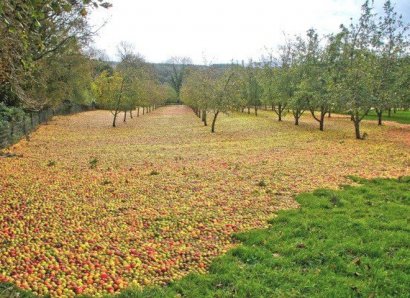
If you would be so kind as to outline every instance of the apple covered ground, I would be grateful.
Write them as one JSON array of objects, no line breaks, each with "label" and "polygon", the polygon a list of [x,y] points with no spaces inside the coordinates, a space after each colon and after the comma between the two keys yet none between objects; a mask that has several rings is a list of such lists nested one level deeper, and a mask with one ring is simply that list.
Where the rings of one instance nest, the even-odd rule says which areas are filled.
[{"label": "apple covered ground", "polygon": [[365,178],[380,177],[396,177],[409,175],[410,159],[410,126],[402,124],[390,124],[379,128],[374,121],[363,122],[363,130],[370,136],[364,141],[355,140],[352,132],[353,126],[348,118],[343,116],[326,119],[324,132],[319,131],[315,122],[308,116],[302,117],[300,127],[295,127],[290,118],[281,123],[276,121],[272,112],[263,112],[257,117],[245,114],[222,115],[217,124],[217,133],[211,134],[189,108],[184,106],[168,106],[120,124],[117,128],[110,127],[111,113],[104,111],[92,111],[64,117],[58,117],[32,134],[29,141],[22,141],[9,149],[17,156],[0,160],[0,282],[9,282],[38,294],[64,295],[113,293],[127,287],[139,287],[155,284],[161,285],[192,272],[204,272],[214,257],[224,253],[235,244],[231,233],[267,226],[267,222],[277,210],[298,207],[293,197],[297,194],[321,187],[337,188],[340,184],[351,183],[347,176],[351,175]]}]

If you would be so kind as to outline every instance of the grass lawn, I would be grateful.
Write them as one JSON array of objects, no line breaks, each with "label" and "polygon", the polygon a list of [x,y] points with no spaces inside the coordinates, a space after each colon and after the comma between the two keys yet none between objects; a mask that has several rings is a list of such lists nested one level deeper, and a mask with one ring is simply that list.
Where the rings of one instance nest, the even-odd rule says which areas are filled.
[{"label": "grass lawn", "polygon": [[[404,124],[410,124],[410,111],[406,111],[398,110],[395,114],[392,110],[390,118],[387,111],[383,112],[382,121],[393,121]],[[367,120],[378,120],[377,113],[373,110],[369,112],[369,114],[364,118]]]},{"label": "grass lawn", "polygon": [[192,274],[164,288],[151,288],[141,292],[129,290],[117,297],[317,297],[408,297],[410,292],[410,229],[409,225],[410,203],[410,177],[395,180],[382,179],[370,180],[357,180],[362,185],[353,187],[347,186],[338,191],[322,189],[299,195],[296,200],[302,205],[299,209],[279,212],[278,216],[270,221],[271,225],[268,229],[255,230],[235,235],[241,244],[213,262],[207,275]]}]

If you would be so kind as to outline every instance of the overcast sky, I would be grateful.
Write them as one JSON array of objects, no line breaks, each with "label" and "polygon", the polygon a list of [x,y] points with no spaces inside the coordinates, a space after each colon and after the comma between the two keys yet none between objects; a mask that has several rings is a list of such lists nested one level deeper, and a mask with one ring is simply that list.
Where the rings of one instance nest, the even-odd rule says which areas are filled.
[{"label": "overcast sky", "polygon": [[[284,32],[290,35],[297,34],[302,34],[312,27],[324,34],[337,31],[341,23],[349,24],[351,16],[356,20],[360,14],[360,7],[363,0],[216,0],[196,1],[190,0],[113,0],[113,7],[107,10],[103,8],[93,11],[90,16],[91,25],[98,27],[106,21],[106,24],[95,38],[95,47],[105,50],[110,59],[116,60],[116,47],[120,41],[127,41],[134,45],[136,50],[150,62],[163,62],[172,56],[190,56],[194,63],[201,64],[206,56],[208,63],[224,63],[232,60],[258,60],[265,51],[266,47],[275,49],[284,39]],[[397,10],[406,20],[410,22],[410,0],[395,0]],[[380,9],[384,0],[375,0],[376,6]]]}]

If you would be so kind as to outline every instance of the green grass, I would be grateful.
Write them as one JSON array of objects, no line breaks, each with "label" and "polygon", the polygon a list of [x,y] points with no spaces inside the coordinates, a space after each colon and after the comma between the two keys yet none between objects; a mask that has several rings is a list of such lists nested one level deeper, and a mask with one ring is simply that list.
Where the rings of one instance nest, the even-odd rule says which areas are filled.
[{"label": "green grass", "polygon": [[36,298],[37,296],[32,293],[28,291],[23,291],[19,289],[18,289],[13,285],[9,283],[4,283],[0,282],[0,297],[3,298]]},{"label": "green grass", "polygon": [[[277,217],[271,220],[271,228],[251,231],[235,235],[241,244],[213,262],[207,274],[192,274],[165,287],[155,287],[142,290],[128,289],[116,297],[286,297],[410,297],[410,228],[409,223],[410,205],[410,177],[396,179],[387,179],[365,180],[353,178],[360,186],[345,186],[339,191],[322,189],[296,197],[301,206],[299,209],[279,212]],[[16,291],[8,291],[8,297],[33,297],[28,294],[18,296]],[[5,286],[0,287],[0,297]]]},{"label": "green grass", "polygon": [[163,288],[158,287],[146,289],[141,292],[134,290],[123,291],[119,297],[306,297],[409,297],[410,289],[410,229],[409,225],[410,177],[397,180],[378,179],[369,181],[357,180],[362,184],[357,187],[346,186],[341,191],[321,190],[298,196],[297,200],[301,205],[300,209],[280,212],[276,218],[271,221],[272,226],[267,229],[251,231],[234,236],[243,243],[214,261],[210,268],[210,272],[204,275],[192,274]]},{"label": "green grass", "polygon": [[[391,117],[388,116],[388,112],[387,111],[383,112],[382,119],[382,121],[394,121],[403,124],[410,124],[410,111],[402,111],[400,110],[395,113],[392,110],[391,115]],[[365,119],[370,120],[378,120],[377,113],[373,110],[369,112],[369,113],[365,118]]]}]

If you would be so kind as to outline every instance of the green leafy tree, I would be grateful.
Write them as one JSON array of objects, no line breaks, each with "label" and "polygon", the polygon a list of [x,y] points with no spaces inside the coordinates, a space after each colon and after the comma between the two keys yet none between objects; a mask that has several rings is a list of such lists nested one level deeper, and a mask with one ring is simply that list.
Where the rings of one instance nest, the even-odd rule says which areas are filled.
[{"label": "green leafy tree", "polygon": [[313,29],[309,29],[307,32],[307,37],[302,47],[303,48],[302,57],[303,62],[302,77],[299,90],[300,90],[300,94],[307,102],[309,110],[314,119],[319,123],[319,128],[322,132],[324,129],[324,123],[326,114],[330,112],[333,105],[333,99],[329,91],[331,80],[329,69],[330,62],[328,52],[323,50],[320,45],[320,41],[317,32]]},{"label": "green leafy tree", "polygon": [[31,81],[25,86],[26,92],[30,98],[41,98],[41,101],[37,101],[37,105],[31,106],[31,110],[35,108],[40,109],[46,107],[53,108],[59,106],[62,101],[74,103],[81,105],[91,105],[93,98],[91,90],[93,66],[91,60],[79,51],[78,45],[75,44],[63,54],[45,59],[38,62],[33,74],[38,79]]},{"label": "green leafy tree", "polygon": [[[240,94],[240,81],[238,75],[234,67],[224,70],[219,69],[215,67],[206,66],[202,68],[190,70],[181,92],[182,97],[185,103],[192,107],[196,114],[199,110],[211,112],[213,115],[211,127],[211,132],[215,133],[216,122],[217,118],[220,113],[227,113],[235,108],[237,99]],[[206,125],[206,117],[204,123]]]},{"label": "green leafy tree", "polygon": [[211,128],[211,132],[214,133],[215,129],[216,121],[219,113],[226,113],[230,111],[235,107],[235,103],[238,97],[240,92],[239,86],[239,81],[237,75],[234,70],[234,68],[226,69],[220,76],[217,71],[213,71],[213,75],[211,75],[211,79],[209,81],[209,85],[211,92],[211,99],[209,103],[209,107],[213,113],[213,118]]},{"label": "green leafy tree", "polygon": [[5,0],[0,2],[0,100],[9,105],[21,105],[27,108],[39,109],[44,103],[41,98],[34,98],[27,93],[37,81],[38,77],[33,75],[33,72],[39,73],[37,68],[42,68],[47,63],[41,63],[41,61],[58,56],[70,49],[73,43],[81,44],[89,39],[92,34],[87,25],[87,12],[94,7],[102,6],[107,8],[111,5],[103,0],[87,1],[71,1],[67,0],[57,1],[49,0],[27,1],[19,0],[15,1]]},{"label": "green leafy tree", "polygon": [[205,126],[207,126],[207,112],[209,108],[209,104],[212,99],[213,93],[212,95],[211,83],[213,79],[213,72],[207,67],[202,68],[193,68],[188,71],[188,74],[181,90],[181,98],[184,103],[192,107],[195,113],[199,116],[201,110],[202,112],[201,119]]},{"label": "green leafy tree", "polygon": [[262,103],[267,106],[268,105],[272,107],[272,110],[275,110],[275,104],[274,100],[275,96],[275,67],[277,66],[275,60],[273,53],[271,51],[267,53],[269,54],[262,56],[262,60],[261,83],[263,92],[262,97]]},{"label": "green leafy tree", "polygon": [[181,102],[180,101],[180,94],[186,72],[187,65],[188,66],[192,64],[192,63],[191,59],[187,57],[173,57],[167,62],[171,64],[170,78],[170,82],[169,82],[171,86],[174,90],[176,95],[177,103]]},{"label": "green leafy tree", "polygon": [[244,79],[244,91],[243,93],[246,97],[246,102],[248,107],[254,107],[255,116],[257,114],[258,109],[262,102],[262,97],[263,91],[262,87],[259,68],[256,67],[254,63],[250,61],[244,71],[245,78]]},{"label": "green leafy tree", "polygon": [[408,37],[408,32],[409,26],[404,23],[401,16],[397,14],[390,0],[384,2],[384,14],[380,19],[377,25],[377,32],[373,41],[373,47],[377,59],[373,59],[374,63],[373,69],[374,77],[374,92],[375,100],[374,107],[378,117],[378,124],[382,126],[382,116],[384,111],[390,111],[392,107],[397,107],[400,103],[400,98],[397,96],[396,81],[401,79],[395,76],[400,65],[399,60],[405,54],[408,49],[409,44]]},{"label": "green leafy tree", "polygon": [[293,45],[289,40],[285,44],[279,47],[279,52],[278,67],[275,71],[274,82],[273,97],[273,105],[272,103],[273,111],[278,115],[278,121],[282,121],[282,119],[285,115],[289,104],[294,95],[296,90],[295,77],[293,71],[293,66],[295,58],[295,54],[294,50]]},{"label": "green leafy tree", "polygon": [[99,77],[95,80],[94,84],[95,88],[94,89],[96,94],[98,107],[104,109],[110,110],[113,116],[112,126],[116,128],[116,120],[121,110],[122,99],[124,91],[125,80],[119,72],[114,72],[111,76],[107,71],[103,71]]},{"label": "green leafy tree", "polygon": [[398,60],[398,65],[395,70],[394,75],[395,79],[393,88],[395,91],[394,93],[396,97],[400,102],[401,107],[407,110],[410,108],[410,87],[409,89],[410,83],[410,57],[406,56]]},{"label": "green leafy tree", "polygon": [[337,91],[342,104],[351,116],[351,119],[354,125],[356,139],[363,139],[360,130],[360,123],[375,103],[373,88],[374,81],[372,75],[375,57],[370,50],[376,29],[374,19],[373,9],[367,0],[362,6],[362,13],[357,23],[351,23],[349,27],[342,26],[341,52],[342,58],[342,71],[343,75],[337,83],[336,93]]}]

